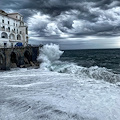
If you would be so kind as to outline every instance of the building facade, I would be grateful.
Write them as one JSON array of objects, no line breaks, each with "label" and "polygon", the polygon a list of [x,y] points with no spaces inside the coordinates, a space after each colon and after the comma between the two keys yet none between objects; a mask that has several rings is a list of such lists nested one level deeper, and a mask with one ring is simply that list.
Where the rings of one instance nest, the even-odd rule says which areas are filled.
[{"label": "building facade", "polygon": [[28,27],[23,21],[23,16],[21,14],[17,13],[7,13],[1,10],[0,11],[0,47],[6,47],[4,46],[9,47],[14,46],[15,44],[19,42],[23,44],[25,46],[27,46],[28,42]]}]

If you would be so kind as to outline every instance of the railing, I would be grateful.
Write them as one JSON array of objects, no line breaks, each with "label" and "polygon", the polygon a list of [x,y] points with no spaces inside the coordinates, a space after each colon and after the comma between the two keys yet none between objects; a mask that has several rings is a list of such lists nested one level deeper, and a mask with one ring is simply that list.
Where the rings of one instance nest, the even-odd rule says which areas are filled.
[{"label": "railing", "polygon": [[12,41],[16,42],[14,41],[19,42],[23,41],[23,39],[20,40],[16,39],[12,39],[10,37],[9,41],[11,42]]},{"label": "railing", "polygon": [[10,29],[7,28],[6,31],[9,32],[10,32]]},{"label": "railing", "polygon": [[1,30],[4,31],[6,31],[4,30],[6,29],[1,27]]},{"label": "railing", "polygon": [[12,30],[13,33],[15,33],[15,30]]},{"label": "railing", "polygon": [[24,26],[28,26],[27,23],[24,23]]}]

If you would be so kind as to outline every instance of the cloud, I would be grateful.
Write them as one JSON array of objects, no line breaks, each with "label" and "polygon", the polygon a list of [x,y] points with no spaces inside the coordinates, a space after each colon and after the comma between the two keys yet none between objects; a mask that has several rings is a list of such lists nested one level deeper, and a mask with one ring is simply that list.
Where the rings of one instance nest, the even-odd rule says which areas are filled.
[{"label": "cloud", "polygon": [[0,8],[7,11],[7,12],[11,11],[16,12],[20,12],[25,17],[25,21],[28,23],[30,36],[34,36],[48,38],[61,39],[65,38],[65,39],[70,37],[72,38],[76,38],[93,35],[94,36],[119,36],[120,34],[120,11],[120,1],[118,0],[99,0],[101,1],[95,0],[34,0],[24,0],[26,1],[18,0],[1,0],[0,3]]}]

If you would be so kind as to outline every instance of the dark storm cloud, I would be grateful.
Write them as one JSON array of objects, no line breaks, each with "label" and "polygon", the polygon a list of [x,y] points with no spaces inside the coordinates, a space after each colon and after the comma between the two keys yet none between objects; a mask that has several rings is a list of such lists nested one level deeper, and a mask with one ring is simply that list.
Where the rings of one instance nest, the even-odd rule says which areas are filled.
[{"label": "dark storm cloud", "polygon": [[69,37],[77,37],[90,35],[101,36],[116,36],[120,35],[119,30],[120,32],[120,0],[69,0],[24,0],[26,1],[20,0],[1,0],[0,3],[0,8],[7,11],[11,10],[20,12],[25,17],[25,21],[29,23],[29,29],[31,33],[29,34],[33,35],[45,37],[60,38]]}]

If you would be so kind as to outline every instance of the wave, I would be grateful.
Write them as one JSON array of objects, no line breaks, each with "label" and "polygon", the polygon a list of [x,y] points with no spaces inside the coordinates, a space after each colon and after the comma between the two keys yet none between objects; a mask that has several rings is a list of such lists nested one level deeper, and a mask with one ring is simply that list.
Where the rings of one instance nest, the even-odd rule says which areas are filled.
[{"label": "wave", "polygon": [[80,77],[85,78],[89,78],[98,80],[102,80],[112,83],[120,82],[120,75],[116,74],[115,74],[111,71],[106,68],[101,68],[97,66],[93,66],[89,68],[85,67],[79,66],[76,65],[71,63],[70,65],[70,63],[67,65],[60,66],[58,69],[58,66],[54,65],[55,66],[51,66],[49,67],[51,71],[56,71],[62,73],[67,73],[75,75],[77,77],[82,78]]},{"label": "wave", "polygon": [[55,44],[52,44],[52,42],[49,46],[48,44],[43,46],[40,50],[40,53],[37,59],[41,64],[40,65],[41,68],[43,69],[47,69],[54,61],[58,60],[63,53],[64,52],[59,50],[59,46]]},{"label": "wave", "polygon": [[86,67],[78,66],[77,64],[68,62],[67,61],[65,62],[59,61],[60,56],[65,52],[59,50],[59,46],[55,44],[52,44],[48,45],[48,44],[44,46],[42,47],[44,48],[40,49],[40,54],[38,58],[38,61],[42,62],[41,63],[40,67],[41,69],[53,71],[61,73],[66,73],[74,75],[77,77],[82,78],[80,77],[85,78],[89,78],[97,80],[103,80],[111,83],[115,83],[120,82],[120,76],[119,74],[115,74],[110,70],[104,67],[102,68],[103,67],[93,66],[88,68]]}]

